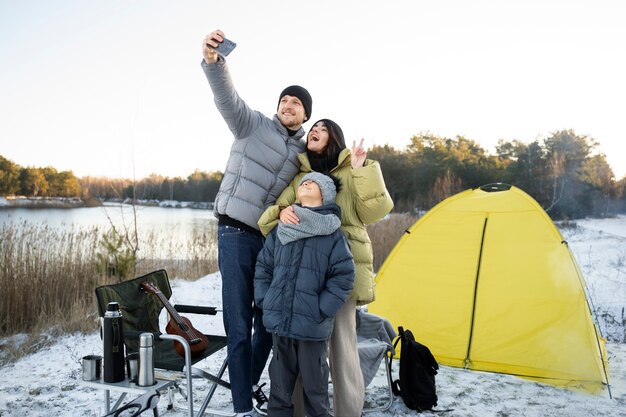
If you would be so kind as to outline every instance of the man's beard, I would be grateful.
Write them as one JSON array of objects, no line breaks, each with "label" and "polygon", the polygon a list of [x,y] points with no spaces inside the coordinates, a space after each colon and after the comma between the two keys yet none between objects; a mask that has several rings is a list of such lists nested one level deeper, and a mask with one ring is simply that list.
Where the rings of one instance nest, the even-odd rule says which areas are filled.
[{"label": "man's beard", "polygon": [[293,115],[285,116],[287,115],[279,115],[279,121],[287,128],[293,130],[297,127],[299,128],[302,125],[303,121],[297,121],[297,116]]}]

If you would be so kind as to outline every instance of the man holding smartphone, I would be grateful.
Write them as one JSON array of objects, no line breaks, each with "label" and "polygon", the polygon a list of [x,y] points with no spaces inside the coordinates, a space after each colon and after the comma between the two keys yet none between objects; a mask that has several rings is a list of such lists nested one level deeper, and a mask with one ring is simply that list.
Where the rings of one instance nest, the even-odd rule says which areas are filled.
[{"label": "man holding smartphone", "polygon": [[[215,104],[234,136],[234,140],[214,206],[214,213],[218,220],[218,263],[222,278],[223,319],[227,338],[228,365],[234,411],[238,417],[254,417],[252,399],[254,394],[257,412],[266,398],[257,386],[272,348],[272,339],[263,326],[261,310],[253,305],[253,282],[257,255],[263,247],[264,240],[257,223],[265,208],[272,204],[299,171],[300,164],[297,155],[305,150],[303,123],[311,117],[312,99],[307,90],[295,85],[285,88],[279,97],[277,113],[271,118],[251,109],[239,96],[234,88],[224,56],[219,53],[226,36],[221,30],[215,30],[204,38],[202,47],[204,59],[201,64],[213,93]],[[234,46],[230,43],[229,52]]]}]

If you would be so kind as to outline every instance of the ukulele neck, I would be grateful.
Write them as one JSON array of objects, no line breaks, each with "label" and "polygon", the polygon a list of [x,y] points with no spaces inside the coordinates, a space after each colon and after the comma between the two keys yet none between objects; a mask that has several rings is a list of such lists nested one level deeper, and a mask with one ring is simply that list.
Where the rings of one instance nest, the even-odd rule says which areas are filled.
[{"label": "ukulele neck", "polygon": [[186,325],[182,319],[182,318],[175,309],[169,302],[162,292],[158,290],[154,292],[166,309],[174,321],[178,324],[181,329],[186,330]]},{"label": "ukulele neck", "polygon": [[142,286],[148,291],[157,296],[163,306],[166,308],[172,319],[176,324],[180,330],[186,337],[190,345],[194,345],[200,343],[202,339],[198,333],[190,326],[187,323],[178,313],[161,291],[156,287],[148,283],[143,283]]}]

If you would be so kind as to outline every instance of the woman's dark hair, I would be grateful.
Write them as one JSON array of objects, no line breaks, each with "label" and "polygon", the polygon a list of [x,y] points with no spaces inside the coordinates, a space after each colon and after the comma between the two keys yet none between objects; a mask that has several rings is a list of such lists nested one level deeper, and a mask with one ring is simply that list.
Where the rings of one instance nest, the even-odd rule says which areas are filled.
[{"label": "woman's dark hair", "polygon": [[327,174],[328,177],[331,178],[335,186],[336,190],[335,189],[337,195],[338,194],[342,187],[342,184],[339,178],[331,174]]},{"label": "woman's dark hair", "polygon": [[[327,129],[329,137],[326,148],[323,150],[322,155],[314,155],[309,151],[307,146],[307,153],[311,162],[313,163],[312,159],[320,160],[320,156],[324,161],[322,165],[326,167],[326,169],[316,169],[313,167],[316,171],[324,172],[328,172],[338,164],[338,156],[341,151],[346,148],[343,132],[340,126],[330,119],[320,119],[314,123],[310,130],[318,123],[322,122]],[[308,146],[308,133],[307,135],[307,144]]]}]

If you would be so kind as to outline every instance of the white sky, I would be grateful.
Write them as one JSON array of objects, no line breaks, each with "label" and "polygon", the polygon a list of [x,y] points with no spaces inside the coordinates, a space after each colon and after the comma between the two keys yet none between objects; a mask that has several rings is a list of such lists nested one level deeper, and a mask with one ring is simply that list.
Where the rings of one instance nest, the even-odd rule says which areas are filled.
[{"label": "white sky", "polygon": [[428,0],[315,0],[216,1],[128,0],[0,0],[0,155],[22,166],[52,166],[59,170],[72,170],[77,176],[145,177],[151,173],[185,177],[195,170],[223,170],[233,137],[214,106],[211,92],[200,66],[202,38],[217,27],[238,44],[228,61],[237,91],[251,107],[269,116],[275,113],[279,92],[290,83],[304,85],[314,97],[312,121],[327,117],[341,124],[348,142],[364,137],[366,146],[387,143],[402,150],[411,136],[425,130],[447,138],[462,134],[494,153],[497,139],[531,141],[544,138],[557,130],[571,128],[598,141],[618,179],[625,175],[626,57],[626,2],[619,0]]}]

